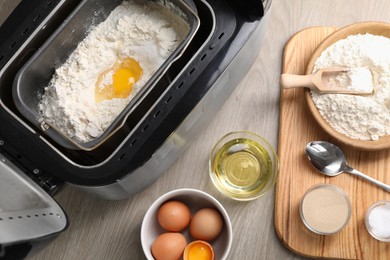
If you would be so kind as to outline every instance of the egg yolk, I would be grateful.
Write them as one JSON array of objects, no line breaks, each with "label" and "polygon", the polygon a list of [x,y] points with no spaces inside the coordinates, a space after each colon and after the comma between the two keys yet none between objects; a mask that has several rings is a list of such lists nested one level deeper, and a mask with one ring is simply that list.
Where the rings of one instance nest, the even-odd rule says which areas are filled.
[{"label": "egg yolk", "polygon": [[189,251],[187,257],[188,260],[212,260],[213,258],[213,254],[210,248],[202,243],[194,243],[189,249]]},{"label": "egg yolk", "polygon": [[126,58],[122,60],[119,60],[110,68],[101,73],[98,77],[95,88],[95,98],[96,102],[101,102],[105,100],[110,100],[114,98],[118,98],[122,99],[127,98],[130,94],[132,90],[134,84],[142,77],[143,71],[138,61],[132,58]]}]

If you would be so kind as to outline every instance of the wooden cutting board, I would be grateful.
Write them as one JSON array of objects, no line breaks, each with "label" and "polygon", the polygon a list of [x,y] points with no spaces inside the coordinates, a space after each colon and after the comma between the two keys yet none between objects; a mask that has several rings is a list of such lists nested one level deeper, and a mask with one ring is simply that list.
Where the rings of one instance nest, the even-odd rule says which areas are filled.
[{"label": "wooden cutting board", "polygon": [[[327,177],[320,174],[312,167],[305,154],[304,150],[308,141],[323,140],[331,142],[337,145],[344,151],[349,165],[373,177],[386,183],[390,183],[390,150],[374,152],[359,151],[337,142],[322,130],[309,112],[304,96],[304,89],[291,89],[289,90],[281,90],[280,101],[280,115],[278,152],[280,160],[280,173],[276,187],[275,210],[275,228],[280,239],[289,249],[303,256],[331,258],[354,259],[390,259],[390,243],[379,242],[370,236],[365,227],[364,220],[365,213],[369,206],[379,200],[390,200],[390,194],[377,187],[363,180],[349,174],[342,174],[336,177]],[[299,203],[305,191],[314,185],[320,183],[329,183],[337,185],[347,193],[352,203],[352,216],[348,225],[341,231],[335,235],[327,236],[316,235],[305,228],[299,216]],[[301,31],[294,35],[287,43],[284,50],[282,68],[282,73],[304,74],[308,60],[315,49],[323,39],[337,29],[332,27],[313,27]]]}]

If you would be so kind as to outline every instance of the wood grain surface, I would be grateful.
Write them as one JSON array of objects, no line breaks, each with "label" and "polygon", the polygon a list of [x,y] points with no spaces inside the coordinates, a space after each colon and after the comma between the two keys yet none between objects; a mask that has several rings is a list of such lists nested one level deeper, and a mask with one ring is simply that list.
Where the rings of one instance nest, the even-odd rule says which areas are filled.
[{"label": "wood grain surface", "polygon": [[[281,259],[286,260],[305,259],[305,257],[290,251],[284,244],[296,237],[279,239],[274,226],[274,193],[272,192],[257,200],[245,203],[232,201],[223,197],[212,185],[208,177],[207,158],[214,143],[222,136],[229,132],[242,129],[255,132],[264,137],[277,149],[278,142],[280,89],[279,84],[284,46],[291,36],[302,29],[314,26],[331,26],[340,27],[358,21],[376,20],[390,22],[390,0],[329,0],[325,1],[301,0],[272,0],[271,8],[261,22],[263,39],[260,49],[254,64],[210,124],[191,141],[189,147],[173,165],[152,185],[139,194],[123,201],[104,201],[85,193],[69,185],[54,197],[67,213],[70,221],[68,229],[55,239],[43,243],[30,254],[28,259],[35,260],[47,259],[72,260],[104,260],[108,259],[119,260],[141,260],[145,259],[141,246],[139,233],[142,219],[149,205],[161,195],[171,190],[184,187],[196,188],[209,193],[219,200],[231,217],[234,239],[228,260],[258,260]],[[0,0],[0,21],[2,21],[21,0]],[[300,176],[298,171],[294,183],[309,186],[306,180]],[[301,162],[309,169],[303,157],[298,161],[292,161],[288,158],[290,166],[295,166]],[[285,226],[300,225],[291,223],[286,213],[286,218],[280,219]],[[333,245],[335,251],[343,251],[337,240]],[[363,171],[368,170],[351,160],[352,165]],[[369,159],[384,160],[376,154],[372,156],[368,153]],[[294,128],[294,117],[285,124]],[[344,255],[358,255],[347,248]],[[358,247],[381,246],[377,244],[363,244]],[[356,189],[365,184],[359,182],[354,184]],[[352,176],[341,176],[337,178],[352,178]],[[287,177],[285,172],[281,172],[281,177]],[[286,201],[291,194],[286,191]],[[280,208],[279,204],[284,202],[279,200],[276,205]],[[365,202],[364,194],[359,197]],[[366,232],[361,225],[360,232]],[[294,149],[294,141],[289,149]],[[349,157],[355,152],[351,151],[347,156]],[[291,209],[286,205],[286,211]]]},{"label": "wood grain surface", "polygon": [[[349,174],[343,174],[336,177],[326,177],[317,172],[310,164],[304,152],[305,147],[308,142],[316,140],[326,140],[337,144],[344,152],[349,163],[367,174],[384,182],[390,183],[390,175],[386,167],[390,164],[390,155],[389,150],[378,152],[363,152],[341,144],[334,140],[319,126],[310,113],[304,95],[304,89],[298,89],[281,90],[280,109],[279,143],[280,173],[276,189],[275,208],[275,225],[277,234],[286,246],[296,253],[307,256],[316,257],[351,259],[389,259],[390,253],[390,244],[377,241],[368,234],[364,222],[364,215],[369,206],[379,200],[385,199],[390,200],[390,194],[374,185]],[[329,183],[337,185],[347,193],[352,203],[352,216],[347,227],[335,235],[327,236],[316,235],[305,228],[299,216],[299,203],[305,191],[314,185],[321,183]],[[333,27],[313,27],[301,31],[294,35],[287,43],[284,49],[282,68],[282,73],[305,74],[307,63],[315,49],[323,39],[337,29]]]}]

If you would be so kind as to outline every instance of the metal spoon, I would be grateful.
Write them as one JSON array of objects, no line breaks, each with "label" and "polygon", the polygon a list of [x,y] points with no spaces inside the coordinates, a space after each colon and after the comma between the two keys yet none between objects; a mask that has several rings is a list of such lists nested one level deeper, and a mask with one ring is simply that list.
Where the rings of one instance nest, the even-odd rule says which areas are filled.
[{"label": "metal spoon", "polygon": [[350,173],[354,175],[358,176],[364,179],[377,185],[390,193],[390,185],[385,184],[375,179],[368,176],[357,170],[350,167],[347,163],[344,155],[340,148],[328,142],[324,141],[315,141],[307,144],[305,151],[310,161],[315,167],[317,169],[324,174],[331,177],[336,176],[343,172]]}]

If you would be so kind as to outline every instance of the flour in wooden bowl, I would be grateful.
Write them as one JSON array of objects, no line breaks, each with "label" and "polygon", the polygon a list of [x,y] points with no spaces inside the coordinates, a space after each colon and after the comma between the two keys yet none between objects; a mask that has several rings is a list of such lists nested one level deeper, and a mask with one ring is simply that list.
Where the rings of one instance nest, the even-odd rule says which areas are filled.
[{"label": "flour in wooden bowl", "polygon": [[351,35],[344,39],[338,41],[324,50],[320,56],[316,61],[313,72],[321,68],[339,66],[343,67],[356,68],[366,67],[370,69],[374,77],[374,90],[373,94],[366,96],[338,94],[320,94],[312,91],[312,97],[315,104],[323,118],[337,131],[342,134],[354,139],[365,140],[378,140],[380,136],[390,135],[390,39],[385,37],[369,34],[360,34],[356,35]]},{"label": "flour in wooden bowl", "polygon": [[[78,142],[84,143],[99,137],[110,125],[175,49],[185,37],[188,32],[188,25],[176,14],[151,1],[142,2],[131,0],[124,2],[112,11],[106,20],[92,29],[65,62],[55,72],[43,95],[39,105],[40,112],[46,122],[52,125],[68,137]],[[97,99],[97,90],[103,90],[108,85],[116,87],[116,81],[124,82],[129,86],[130,94],[126,93],[121,95],[103,93],[103,97],[110,97]],[[125,69],[137,64],[136,72]]]}]

